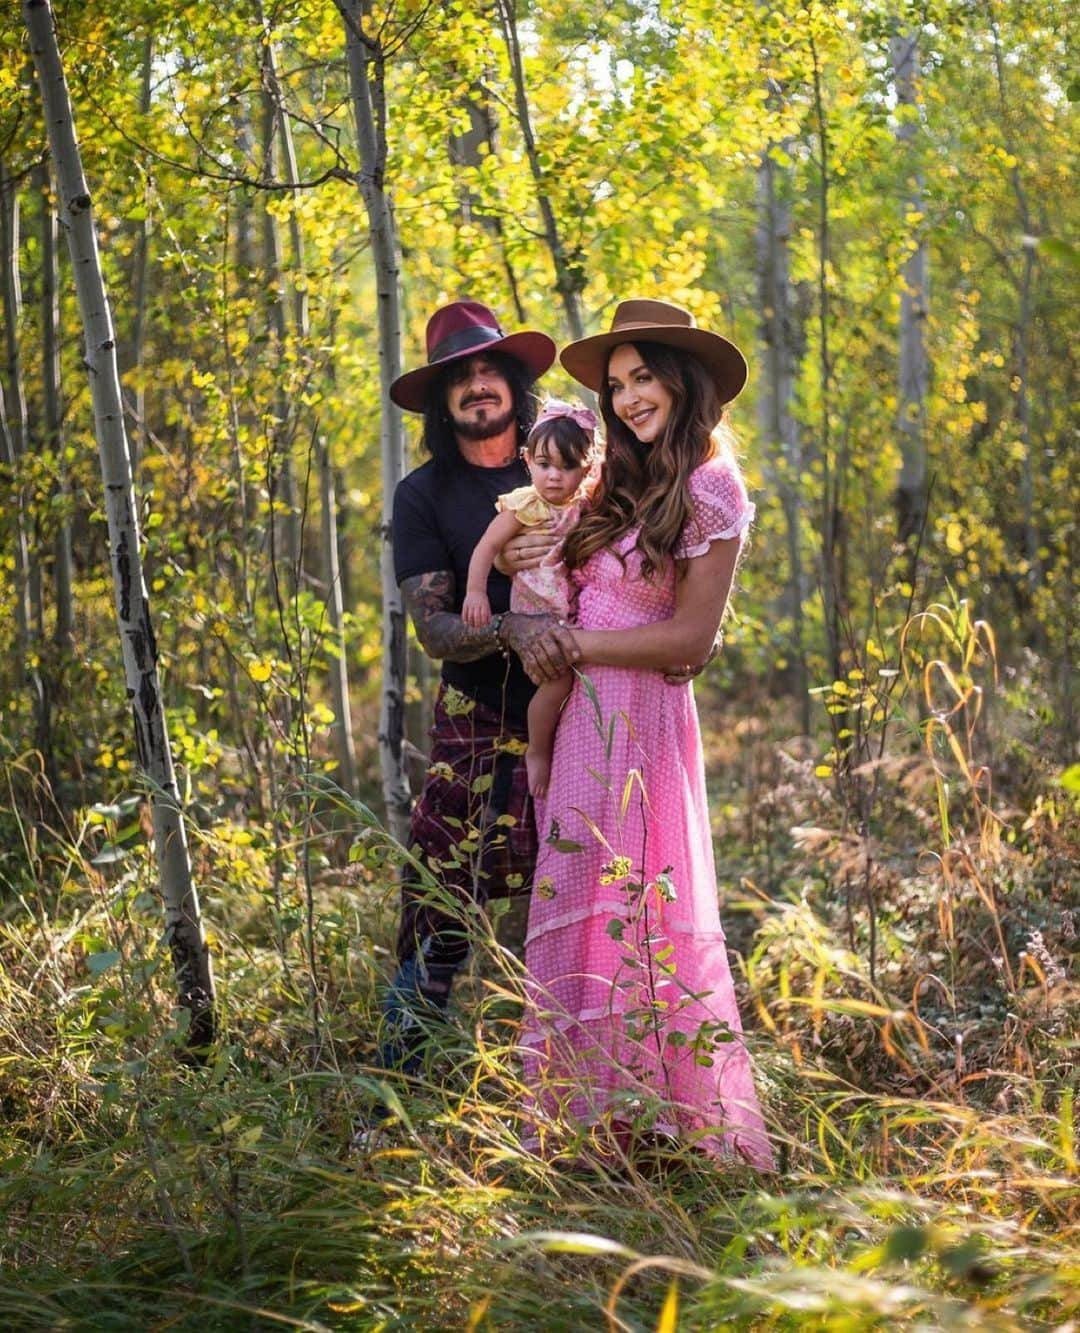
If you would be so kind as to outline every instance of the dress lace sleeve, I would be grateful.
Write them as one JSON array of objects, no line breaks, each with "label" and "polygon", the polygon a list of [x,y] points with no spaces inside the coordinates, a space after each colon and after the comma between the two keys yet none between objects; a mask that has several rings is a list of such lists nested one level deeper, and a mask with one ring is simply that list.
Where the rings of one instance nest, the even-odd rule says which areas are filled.
[{"label": "dress lace sleeve", "polygon": [[748,499],[744,482],[733,458],[721,456],[704,464],[692,473],[689,482],[691,511],[674,550],[676,559],[694,558],[705,554],[713,541],[739,537],[746,531],[755,514],[755,505]]}]

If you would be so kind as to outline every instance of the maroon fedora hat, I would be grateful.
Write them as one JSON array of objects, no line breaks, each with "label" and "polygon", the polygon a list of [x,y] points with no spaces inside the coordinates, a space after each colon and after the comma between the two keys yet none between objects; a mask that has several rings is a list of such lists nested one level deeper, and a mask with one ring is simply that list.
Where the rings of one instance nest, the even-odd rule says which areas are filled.
[{"label": "maroon fedora hat", "polygon": [[444,366],[454,361],[484,352],[498,351],[519,360],[537,377],[550,368],[556,357],[556,345],[547,335],[534,331],[523,331],[508,335],[504,333],[492,311],[485,305],[471,301],[457,301],[439,309],[431,316],[426,329],[427,364],[406,373],[393,382],[390,389],[391,400],[404,409],[416,412],[424,411],[427,390]]}]

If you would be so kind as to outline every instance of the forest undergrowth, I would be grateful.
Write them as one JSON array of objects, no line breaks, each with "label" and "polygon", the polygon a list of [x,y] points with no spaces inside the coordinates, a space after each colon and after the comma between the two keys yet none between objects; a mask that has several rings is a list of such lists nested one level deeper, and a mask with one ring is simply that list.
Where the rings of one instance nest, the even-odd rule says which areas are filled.
[{"label": "forest undergrowth", "polygon": [[[723,907],[758,1079],[780,1166],[773,1176],[711,1165],[689,1147],[657,1153],[578,1139],[551,1161],[525,1149],[514,1037],[519,1004],[521,912],[496,910],[494,927],[478,919],[474,962],[421,1078],[392,1078],[368,1063],[378,1031],[377,986],[390,967],[396,852],[364,806],[320,808],[287,828],[218,818],[192,830],[195,860],[220,986],[222,1037],[204,1065],[187,1061],[138,798],[59,816],[32,755],[6,757],[5,897],[0,931],[1,1323],[18,1329],[353,1329],[1070,1328],[1080,1305],[1080,1220],[1074,1116],[1079,820],[1075,770],[1062,770],[1054,713],[1033,671],[1013,670],[994,684],[992,638],[956,605],[927,611],[901,671],[866,662],[820,693],[822,737],[793,740],[786,709],[719,671],[700,690]],[[396,1111],[391,1126],[358,1141],[354,1131],[377,1099]]]},{"label": "forest undergrowth", "polygon": [[[1076,326],[1080,242],[1069,206],[1080,86],[1067,4],[483,4],[83,4],[25,0],[0,12],[0,631],[0,1330],[343,1330],[1076,1329],[1080,1323],[1075,1087],[1080,766],[1077,762]],[[391,972],[400,849],[371,814],[383,797],[402,824],[397,707],[406,697],[416,765],[436,669],[407,645],[388,552],[391,486],[425,451],[389,400],[389,380],[426,359],[425,323],[449,298],[480,297],[503,328],[579,340],[632,295],[668,298],[748,353],[751,381],[729,415],[758,513],[720,655],[698,682],[723,917],[778,1170],[760,1176],[648,1140],[648,1099],[627,1142],[553,1133],[543,1159],[525,1147],[527,1098],[516,1046],[522,987],[520,906],[473,917],[474,958],[419,1078],[376,1070],[380,987]],[[162,904],[178,918],[188,872],[161,875],[153,856],[148,781],[171,793],[173,763],[217,982],[217,1041],[197,1060],[187,1041],[206,975],[178,992]],[[657,1039],[663,1009],[645,1004],[634,1021]],[[379,1105],[394,1116],[377,1134],[357,1135]],[[578,392],[554,365],[544,391]]]}]

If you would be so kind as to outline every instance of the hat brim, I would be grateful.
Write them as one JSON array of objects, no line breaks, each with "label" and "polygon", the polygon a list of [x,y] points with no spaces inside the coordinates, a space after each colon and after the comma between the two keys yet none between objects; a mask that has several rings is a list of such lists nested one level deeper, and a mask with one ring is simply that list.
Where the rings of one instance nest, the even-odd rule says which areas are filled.
[{"label": "hat brim", "polygon": [[406,373],[392,383],[389,395],[395,404],[408,411],[425,412],[428,389],[445,367],[456,361],[495,352],[510,356],[523,363],[535,379],[549,369],[556,359],[557,349],[553,340],[546,335],[535,331],[522,331],[466,348]]},{"label": "hat brim", "polygon": [[561,364],[575,380],[597,393],[601,392],[610,351],[617,346],[642,342],[660,343],[692,353],[704,366],[716,385],[722,402],[726,404],[738,396],[745,385],[748,373],[747,363],[741,351],[726,338],[704,329],[663,324],[631,326],[590,337],[568,345],[560,354]]}]

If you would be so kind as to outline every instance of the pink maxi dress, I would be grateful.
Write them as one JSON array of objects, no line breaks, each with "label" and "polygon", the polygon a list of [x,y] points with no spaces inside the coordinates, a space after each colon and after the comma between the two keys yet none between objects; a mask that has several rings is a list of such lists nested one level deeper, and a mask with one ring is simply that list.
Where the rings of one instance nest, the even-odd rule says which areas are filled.
[{"label": "pink maxi dress", "polygon": [[[705,1151],[771,1168],[772,1156],[753,1085],[721,926],[699,726],[692,684],[669,685],[657,671],[589,665],[575,684],[558,726],[548,796],[536,806],[540,849],[534,880],[526,945],[527,999],[522,1035],[524,1080],[531,1097],[529,1138],[543,1148],[560,1120],[587,1126],[603,1121],[622,1122],[693,1141]],[[628,628],[669,618],[675,606],[675,562],[644,579],[633,531],[618,543],[627,567],[610,551],[597,552],[573,577],[580,590],[577,622],[586,629]],[[690,477],[692,510],[675,555],[689,560],[704,554],[712,541],[743,535],[754,514],[735,462],[723,456],[700,466]]]}]

